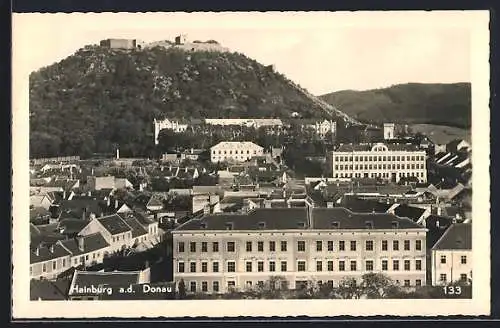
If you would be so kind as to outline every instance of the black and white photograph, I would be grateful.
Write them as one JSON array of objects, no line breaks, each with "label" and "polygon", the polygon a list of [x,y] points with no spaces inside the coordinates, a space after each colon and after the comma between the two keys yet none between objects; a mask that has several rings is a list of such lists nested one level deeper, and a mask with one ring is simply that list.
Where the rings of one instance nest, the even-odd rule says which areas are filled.
[{"label": "black and white photograph", "polygon": [[[13,310],[21,318],[256,316],[472,315],[489,314],[490,280],[489,125],[489,15],[488,11],[367,12],[298,12],[13,14]],[[121,299],[134,306],[120,306]]]}]

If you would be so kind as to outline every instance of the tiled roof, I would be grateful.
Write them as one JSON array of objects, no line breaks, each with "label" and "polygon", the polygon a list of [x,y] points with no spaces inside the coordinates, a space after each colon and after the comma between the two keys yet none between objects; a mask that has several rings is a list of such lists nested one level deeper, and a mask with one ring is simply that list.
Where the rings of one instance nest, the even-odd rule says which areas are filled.
[{"label": "tiled roof", "polygon": [[148,234],[148,232],[137,219],[135,215],[132,213],[126,213],[128,214],[124,214],[120,215],[125,221],[132,229],[132,238],[134,238]]},{"label": "tiled roof", "polygon": [[68,251],[59,244],[55,244],[52,248],[52,252],[50,246],[40,246],[36,249],[38,249],[38,256],[35,249],[30,252],[30,262],[31,264],[43,262],[51,260],[62,257],[72,255]]},{"label": "tiled roof", "polygon": [[422,216],[425,211],[426,210],[421,208],[405,205],[407,204],[402,204],[395,208],[394,213],[396,215],[400,217],[406,217],[414,221],[415,222]]},{"label": "tiled roof", "polygon": [[436,243],[432,249],[435,250],[472,250],[472,228],[470,223],[458,223],[452,225],[448,228],[444,234]]},{"label": "tiled roof", "polygon": [[[71,286],[88,287],[93,286],[111,286],[115,285],[124,286],[128,286],[132,284],[138,284],[140,276],[140,271],[132,271],[128,272],[124,271],[106,272],[99,272],[81,271],[75,270]],[[70,295],[73,296],[80,295],[77,293],[72,291],[72,288],[70,288]]]},{"label": "tiled roof", "polygon": [[[68,280],[54,282],[46,280],[30,280],[30,300],[34,301],[39,300],[66,300],[67,292],[69,288],[70,281]],[[67,288],[62,287],[62,283],[66,283]]]},{"label": "tiled roof", "polygon": [[83,228],[89,224],[89,221],[80,219],[63,219],[59,221],[58,225],[58,229],[63,229],[63,233],[66,234],[70,234],[79,233]]},{"label": "tiled roof", "polygon": [[354,212],[361,213],[386,213],[388,209],[392,206],[392,204],[388,204],[373,200],[360,199],[354,196],[345,196],[342,200],[342,206]]},{"label": "tiled roof", "polygon": [[426,227],[428,231],[426,235],[427,243],[427,248],[432,248],[435,244],[441,237],[448,228],[450,226],[453,224],[453,219],[446,217],[434,215],[431,215],[425,219]]},{"label": "tiled roof", "polygon": [[61,217],[81,218],[85,208],[87,212],[87,216],[91,213],[98,215],[103,211],[106,204],[101,202],[98,200],[85,197],[77,197],[71,200],[63,200],[60,205],[61,211]]},{"label": "tiled roof", "polygon": [[[226,230],[227,225],[232,225],[232,230],[271,230],[308,229],[307,215],[306,208],[260,208],[252,211],[247,214],[223,214],[207,215],[200,218],[191,220],[175,229],[176,231],[197,230]],[[408,219],[400,218],[390,214],[355,213],[343,208],[314,208],[312,226],[315,229],[334,229],[332,225],[334,221],[339,222],[338,229],[366,229],[366,222],[372,222],[374,229],[393,229],[393,222],[397,222],[399,229],[421,229],[423,228]],[[266,227],[258,226],[262,222]]]},{"label": "tiled roof", "polygon": [[83,238],[83,251],[79,249],[78,241],[76,238],[67,240],[61,242],[63,246],[69,250],[73,255],[84,254],[98,250],[109,246],[109,245],[101,234],[100,232],[92,234],[78,238]]},{"label": "tiled roof", "polygon": [[107,216],[101,217],[97,219],[111,235],[114,235],[126,232],[131,230],[131,228],[119,215],[115,214]]},{"label": "tiled roof", "polygon": [[[343,152],[364,151],[371,151],[371,150],[374,145],[372,144],[342,144],[337,148],[336,152]],[[418,146],[411,144],[385,144],[390,151],[415,151],[419,150]]]},{"label": "tiled roof", "polygon": [[234,149],[238,149],[250,147],[255,147],[262,148],[262,147],[252,142],[240,142],[236,141],[232,142],[227,141],[225,142],[220,142],[217,144],[211,147],[211,148],[215,148]]}]

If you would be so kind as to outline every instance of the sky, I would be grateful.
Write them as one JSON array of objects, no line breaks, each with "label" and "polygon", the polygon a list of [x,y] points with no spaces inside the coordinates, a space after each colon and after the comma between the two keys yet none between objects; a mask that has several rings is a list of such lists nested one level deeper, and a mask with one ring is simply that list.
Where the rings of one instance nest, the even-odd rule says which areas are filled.
[{"label": "sky", "polygon": [[61,60],[88,44],[97,44],[100,40],[108,38],[134,38],[148,42],[162,40],[173,40],[177,34],[187,34],[187,41],[215,39],[223,46],[246,55],[266,65],[275,64],[276,70],[290,78],[316,95],[342,90],[368,90],[407,82],[439,83],[470,82],[471,34],[474,13],[458,12],[357,12],[331,13],[327,12],[297,13],[171,13],[35,14],[13,14],[13,44],[14,54],[23,65],[22,69],[30,72]]}]

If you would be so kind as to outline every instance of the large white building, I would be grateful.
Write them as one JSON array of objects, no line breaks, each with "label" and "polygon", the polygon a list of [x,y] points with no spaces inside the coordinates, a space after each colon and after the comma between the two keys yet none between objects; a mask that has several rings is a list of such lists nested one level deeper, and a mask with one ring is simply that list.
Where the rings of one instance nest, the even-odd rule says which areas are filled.
[{"label": "large white building", "polygon": [[246,119],[236,118],[231,119],[229,118],[219,118],[217,119],[205,119],[205,123],[210,125],[235,126],[241,126],[252,127],[257,129],[261,127],[268,126],[272,127],[275,126],[283,126],[283,123],[281,119],[267,118],[250,118]]},{"label": "large white building", "polygon": [[431,257],[432,285],[445,285],[449,283],[458,281],[468,283],[472,278],[472,270],[473,266],[472,259],[472,228],[470,223],[458,223],[450,226],[433,247]]},{"label": "large white building", "polygon": [[250,142],[221,142],[214,146],[210,148],[211,160],[213,163],[229,161],[239,162],[243,162],[248,160],[256,156],[262,156],[264,153],[264,148],[254,143]]},{"label": "large white building", "polygon": [[159,120],[154,119],[153,126],[154,124],[154,131],[155,145],[158,145],[159,142],[158,137],[161,130],[166,129],[174,131],[175,133],[179,133],[184,132],[186,131],[188,127],[188,123],[183,123],[176,120],[169,119]]},{"label": "large white building", "polygon": [[402,286],[422,286],[426,284],[426,229],[410,220],[389,214],[355,213],[343,208],[314,208],[310,206],[301,208],[259,208],[245,214],[212,214],[189,221],[172,231],[174,251],[173,255],[174,279],[177,284],[182,278],[188,292],[223,293],[232,289],[243,290],[264,284],[274,276],[280,276],[289,289],[300,289],[306,282],[314,281],[336,286],[343,278],[352,277],[360,281],[363,274],[370,272],[383,272]]},{"label": "large white building", "polygon": [[419,182],[427,182],[426,156],[426,152],[413,145],[390,144],[377,143],[373,145],[367,144],[343,144],[336,150],[327,153],[327,165],[329,172],[333,178],[340,179],[346,179],[366,177],[371,178],[380,178],[392,181],[397,182],[402,178],[408,178],[412,177],[417,178]]}]

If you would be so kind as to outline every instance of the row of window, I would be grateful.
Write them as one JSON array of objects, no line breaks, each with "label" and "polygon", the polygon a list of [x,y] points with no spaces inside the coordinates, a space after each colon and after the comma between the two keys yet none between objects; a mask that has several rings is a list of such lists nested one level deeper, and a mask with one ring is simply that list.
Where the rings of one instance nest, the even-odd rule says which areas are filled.
[{"label": "row of window", "polygon": [[[189,285],[189,292],[194,293],[199,291],[204,292],[209,292],[209,286],[208,281],[202,281],[200,285],[200,290],[198,290],[198,285],[196,281],[190,281],[188,287]],[[217,293],[220,292],[220,285],[219,281],[212,281],[212,287],[211,292]],[[296,281],[296,289],[300,289],[305,287],[308,283],[305,281]],[[227,288],[228,290],[232,289],[236,287],[235,281],[227,281]],[[253,288],[254,282],[252,281],[245,281],[245,288]],[[326,284],[332,289],[334,285],[334,280],[328,280],[323,283]],[[403,285],[406,287],[411,287],[411,280],[408,279],[403,281]],[[422,279],[416,279],[414,286],[418,287],[422,286]],[[275,288],[282,288],[288,285],[288,281],[280,281],[281,286]],[[262,288],[264,285],[264,281],[257,281],[256,287],[257,286]],[[318,281],[319,286],[323,284],[322,281]],[[400,284],[399,280],[396,280],[396,284]]]},{"label": "row of window", "polygon": [[[376,178],[390,178],[392,173],[388,172],[381,173],[379,172],[370,173],[364,172],[366,173],[337,173],[333,174],[334,179],[335,178],[359,178],[363,177]],[[399,177],[417,177],[424,178],[424,172],[399,172]]]},{"label": "row of window", "polygon": [[[447,262],[447,256],[445,255],[441,255],[440,258],[440,263],[442,264],[446,264]],[[467,264],[467,257],[466,255],[462,255],[460,259],[462,265],[463,264]]]},{"label": "row of window", "polygon": [[335,164],[335,171],[344,170],[382,170],[411,170],[424,170],[424,164],[377,164],[361,164],[349,165]]},{"label": "row of window", "polygon": [[[240,154],[242,155],[246,153],[247,154],[250,154],[250,150],[242,150],[235,150],[234,153],[235,155]],[[214,150],[213,149],[212,154],[214,154],[214,155],[218,153],[219,155],[223,154],[226,155],[227,153],[227,151],[225,149],[224,151],[218,150],[219,151]],[[229,155],[232,155],[233,153],[233,151],[231,150],[229,150]],[[254,155],[258,153],[257,152],[256,150],[253,150],[253,153]]]},{"label": "row of window", "polygon": [[[439,282],[440,281],[442,283],[448,283],[447,274],[440,274]],[[468,278],[467,274],[460,274],[460,281],[465,282],[469,279]]]},{"label": "row of window", "polygon": [[[416,259],[413,266],[411,264],[412,260],[392,260],[392,271],[400,271],[400,263],[404,264],[401,268],[405,271],[411,271],[412,269],[418,271],[422,270],[422,260]],[[326,271],[335,271],[335,261],[331,260],[326,261],[318,260],[316,263],[315,271],[319,272]],[[287,261],[281,261],[278,263],[275,261],[268,261],[267,267],[267,271],[276,273],[278,266],[281,272],[288,272],[288,265]],[[257,266],[255,267],[253,261],[247,261],[245,264],[245,271],[248,272],[262,272],[266,271],[265,265],[265,261],[257,261]],[[346,271],[346,264],[349,264],[349,271],[358,271],[358,261],[354,260],[347,261],[343,260],[338,260],[337,269],[339,271]],[[360,269],[366,271],[371,271],[375,270],[375,260],[364,260],[364,267]],[[227,261],[226,272],[236,272],[236,261]],[[306,265],[306,261],[300,260],[297,263],[297,271],[307,271]],[[389,260],[381,260],[381,271],[389,271]],[[189,273],[197,273],[197,262],[189,262]],[[184,262],[179,262],[177,268],[179,273],[186,273],[186,266]],[[212,272],[217,273],[220,271],[219,262],[212,262]],[[208,273],[208,262],[201,262],[201,272]]]},{"label": "row of window", "polygon": [[249,160],[252,158],[249,156],[234,156],[230,157],[222,156],[218,157],[213,155],[212,160],[219,160],[223,161],[228,159],[241,160]]},{"label": "row of window", "polygon": [[334,158],[340,162],[351,162],[354,160],[355,162],[360,161],[382,161],[380,162],[389,161],[425,161],[425,156],[421,155],[410,155],[406,156],[402,155],[382,156],[378,155],[379,156],[375,156],[370,155],[366,156],[347,156],[338,155]]},{"label": "row of window", "polygon": [[[320,252],[324,250],[331,251],[335,251],[335,246],[333,241],[316,241],[315,246],[316,251]],[[375,248],[375,242],[372,240],[366,240],[364,244],[364,249],[367,251],[373,251]],[[306,241],[297,241],[297,252],[306,252]],[[248,240],[245,244],[245,249],[248,253],[254,251],[254,242]],[[235,252],[235,242],[226,242],[226,252]],[[268,241],[268,250],[271,252],[275,252],[277,248],[277,245],[275,241]],[[349,241],[349,251],[357,251],[358,245],[358,241]],[[403,240],[403,250],[407,251],[411,250],[411,240]],[[264,252],[264,241],[256,241],[256,250],[260,252]],[[397,240],[392,240],[392,250],[396,251],[400,251],[400,242]],[[342,240],[338,242],[338,251],[346,251],[346,241]],[[189,251],[193,253],[197,252],[197,242],[189,242]],[[381,240],[381,251],[388,251],[389,243],[387,240]],[[422,250],[422,240],[415,240],[414,246],[414,250],[418,251]],[[286,252],[288,248],[288,241],[281,241],[279,245],[282,252]],[[185,242],[178,242],[178,252],[185,252]],[[208,252],[208,242],[201,242],[201,252]],[[219,242],[212,242],[212,252],[219,252]]]}]

